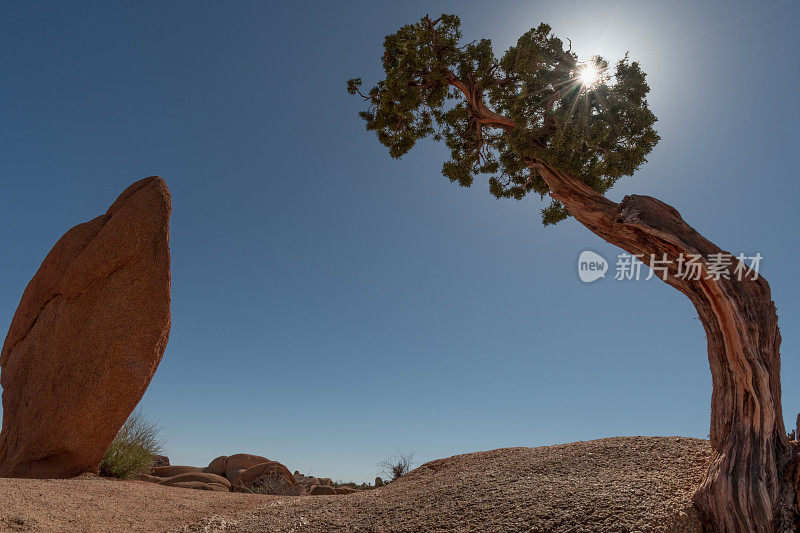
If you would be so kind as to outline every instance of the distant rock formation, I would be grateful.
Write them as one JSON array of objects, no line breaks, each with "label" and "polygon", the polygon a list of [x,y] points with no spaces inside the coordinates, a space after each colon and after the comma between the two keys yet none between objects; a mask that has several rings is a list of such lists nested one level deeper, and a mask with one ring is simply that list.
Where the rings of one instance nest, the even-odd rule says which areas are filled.
[{"label": "distant rock formation", "polygon": [[220,490],[218,486],[207,487],[202,485],[216,485],[223,486],[227,490],[246,490],[261,482],[278,480],[287,486],[294,487],[296,483],[295,478],[283,464],[268,459],[262,456],[247,454],[236,454],[229,456],[221,456],[216,458],[205,468],[190,466],[153,467],[150,475],[139,476],[140,480],[158,483],[164,485],[207,490]]},{"label": "distant rock formation", "polygon": [[3,423],[0,435],[0,477],[64,478],[98,470],[99,463],[112,440],[143,395],[163,355],[170,330],[170,281],[169,222],[171,211],[170,194],[164,181],[156,176],[140,180],[126,189],[104,214],[68,230],[53,247],[23,293],[0,354],[0,383],[3,389]]}]

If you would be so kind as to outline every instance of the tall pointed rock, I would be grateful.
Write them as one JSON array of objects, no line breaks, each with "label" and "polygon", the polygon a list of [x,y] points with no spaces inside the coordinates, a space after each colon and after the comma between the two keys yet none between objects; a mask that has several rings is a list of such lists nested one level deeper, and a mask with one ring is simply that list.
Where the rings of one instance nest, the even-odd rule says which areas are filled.
[{"label": "tall pointed rock", "polygon": [[169,243],[170,193],[163,179],[151,176],[133,184],[122,193],[104,215],[69,229],[53,247],[23,293],[0,354],[0,383],[3,389],[3,422],[0,437],[0,477],[62,478],[98,470],[99,462],[113,438],[142,397],[164,353],[170,331],[170,258]]}]

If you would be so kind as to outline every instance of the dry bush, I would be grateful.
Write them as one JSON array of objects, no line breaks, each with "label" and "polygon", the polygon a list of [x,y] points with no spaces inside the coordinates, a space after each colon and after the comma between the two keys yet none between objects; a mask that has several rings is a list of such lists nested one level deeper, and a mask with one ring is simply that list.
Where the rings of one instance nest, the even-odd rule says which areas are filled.
[{"label": "dry bush", "polygon": [[378,467],[382,473],[393,481],[398,479],[411,471],[414,467],[414,453],[412,449],[408,451],[399,451],[394,455],[390,456],[378,463]]},{"label": "dry bush", "polygon": [[293,486],[281,476],[269,476],[257,480],[249,487],[235,487],[235,491],[255,494],[278,495],[299,495],[302,489],[298,486]]},{"label": "dry bush", "polygon": [[158,437],[161,429],[156,423],[144,417],[141,410],[137,409],[128,418],[109,447],[100,463],[100,475],[108,477],[130,478],[140,474],[149,473],[154,461],[154,456],[161,453],[163,449],[163,441]]}]

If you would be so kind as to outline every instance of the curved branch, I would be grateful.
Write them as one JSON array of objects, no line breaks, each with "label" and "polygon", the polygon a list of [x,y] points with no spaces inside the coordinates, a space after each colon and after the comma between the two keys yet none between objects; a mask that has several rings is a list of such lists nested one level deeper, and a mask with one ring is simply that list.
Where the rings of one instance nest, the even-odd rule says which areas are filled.
[{"label": "curved branch", "polygon": [[470,111],[474,119],[479,123],[509,131],[515,128],[516,124],[513,120],[495,112],[487,107],[484,102],[482,92],[473,82],[467,83],[460,79],[449,70],[446,76],[447,82],[452,86],[460,90],[465,97],[469,106]]}]

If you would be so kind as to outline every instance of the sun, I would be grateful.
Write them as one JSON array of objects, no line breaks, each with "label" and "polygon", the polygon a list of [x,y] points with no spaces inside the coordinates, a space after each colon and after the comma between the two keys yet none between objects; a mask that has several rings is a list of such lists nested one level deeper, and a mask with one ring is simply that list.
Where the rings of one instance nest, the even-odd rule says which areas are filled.
[{"label": "sun", "polygon": [[591,62],[581,67],[578,71],[578,79],[582,86],[586,87],[590,87],[598,84],[601,78],[601,72],[595,63]]}]

